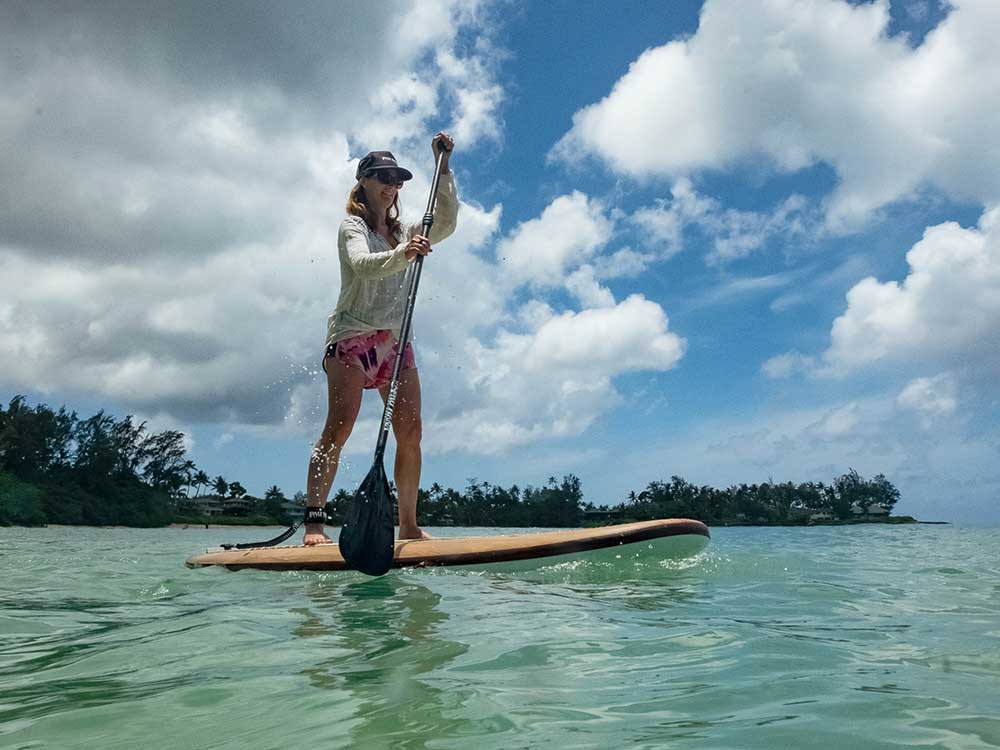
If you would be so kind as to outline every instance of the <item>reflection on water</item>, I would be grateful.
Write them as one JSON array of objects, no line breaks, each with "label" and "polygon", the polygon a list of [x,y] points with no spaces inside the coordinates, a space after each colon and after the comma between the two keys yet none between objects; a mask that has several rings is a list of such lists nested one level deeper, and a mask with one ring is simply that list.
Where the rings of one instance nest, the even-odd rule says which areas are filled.
[{"label": "reflection on water", "polygon": [[439,627],[449,616],[437,608],[442,597],[422,585],[396,576],[387,576],[333,588],[314,587],[308,591],[316,606],[309,610],[300,610],[304,617],[303,625],[295,630],[297,635],[307,637],[328,636],[337,654],[326,658],[318,648],[316,664],[302,671],[317,688],[347,692],[353,705],[356,719],[351,732],[352,746],[369,748],[399,746],[418,729],[433,737],[436,727],[450,727],[451,723],[443,714],[461,702],[462,691],[444,690],[421,677],[435,672],[469,649],[467,645],[441,636]]}]

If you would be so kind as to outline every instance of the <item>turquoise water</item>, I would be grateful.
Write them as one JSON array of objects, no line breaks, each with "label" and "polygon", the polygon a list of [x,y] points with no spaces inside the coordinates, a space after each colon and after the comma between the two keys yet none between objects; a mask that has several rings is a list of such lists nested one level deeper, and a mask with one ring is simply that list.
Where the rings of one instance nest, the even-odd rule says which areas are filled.
[{"label": "turquoise water", "polygon": [[0,747],[7,748],[472,748],[819,748],[1000,747],[1000,530],[945,526],[865,527],[715,529],[708,551],[688,561],[604,567],[569,566],[513,575],[425,571],[368,579],[355,574],[271,573],[184,568],[185,556],[223,541],[260,537],[259,530],[0,529]]}]

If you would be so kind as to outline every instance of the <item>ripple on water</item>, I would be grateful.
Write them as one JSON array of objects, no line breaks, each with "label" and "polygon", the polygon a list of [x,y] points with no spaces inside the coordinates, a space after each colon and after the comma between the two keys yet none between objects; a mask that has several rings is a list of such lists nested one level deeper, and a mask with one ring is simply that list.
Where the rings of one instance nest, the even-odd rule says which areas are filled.
[{"label": "ripple on water", "polygon": [[684,561],[624,559],[604,564],[562,563],[519,574],[414,571],[374,580],[357,575],[184,570],[186,555],[219,542],[212,530],[1,530],[6,568],[0,586],[0,745],[19,748],[232,748],[280,746],[490,748],[566,747],[873,748],[932,746],[955,748],[1000,746],[995,697],[1000,686],[1000,536],[992,529],[839,527],[819,529],[717,529],[706,552]]}]

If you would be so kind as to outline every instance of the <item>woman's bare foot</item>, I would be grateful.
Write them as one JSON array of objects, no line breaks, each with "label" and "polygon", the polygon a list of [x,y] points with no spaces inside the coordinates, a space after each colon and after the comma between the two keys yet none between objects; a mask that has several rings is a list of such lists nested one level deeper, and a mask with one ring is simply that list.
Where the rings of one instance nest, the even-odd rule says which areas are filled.
[{"label": "woman's bare foot", "polygon": [[436,538],[418,527],[403,529],[405,528],[400,527],[398,539],[403,540],[408,540],[431,539]]},{"label": "woman's bare foot", "polygon": [[332,544],[332,540],[325,534],[323,524],[315,523],[317,524],[307,524],[303,542],[305,546],[312,546],[324,544]]}]

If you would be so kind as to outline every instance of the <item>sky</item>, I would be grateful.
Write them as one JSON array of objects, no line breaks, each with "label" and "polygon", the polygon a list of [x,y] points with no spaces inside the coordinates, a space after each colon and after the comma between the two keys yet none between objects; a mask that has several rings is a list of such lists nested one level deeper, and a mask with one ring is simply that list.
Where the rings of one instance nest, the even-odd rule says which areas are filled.
[{"label": "sky", "polygon": [[[400,192],[405,217],[421,217],[433,168],[430,137],[443,128],[457,140],[452,162],[461,201],[458,230],[424,264],[413,338],[423,387],[423,484],[462,488],[471,480],[525,487],[575,473],[589,502],[608,505],[671,475],[717,487],[767,481],[828,481],[849,470],[886,475],[903,493],[896,511],[931,520],[1000,522],[1000,48],[1000,4],[992,0],[728,0],[596,3],[451,0],[339,3],[106,2],[74,5],[13,1],[0,10],[0,396],[146,420],[150,430],[181,429],[197,466],[261,494],[274,483],[288,495],[304,488],[307,459],[325,418],[326,387],[320,366],[326,325],[340,291],[336,236],[358,159],[369,150],[390,149],[416,176]],[[370,468],[382,405],[370,392],[344,454],[335,487],[353,490]]]}]

